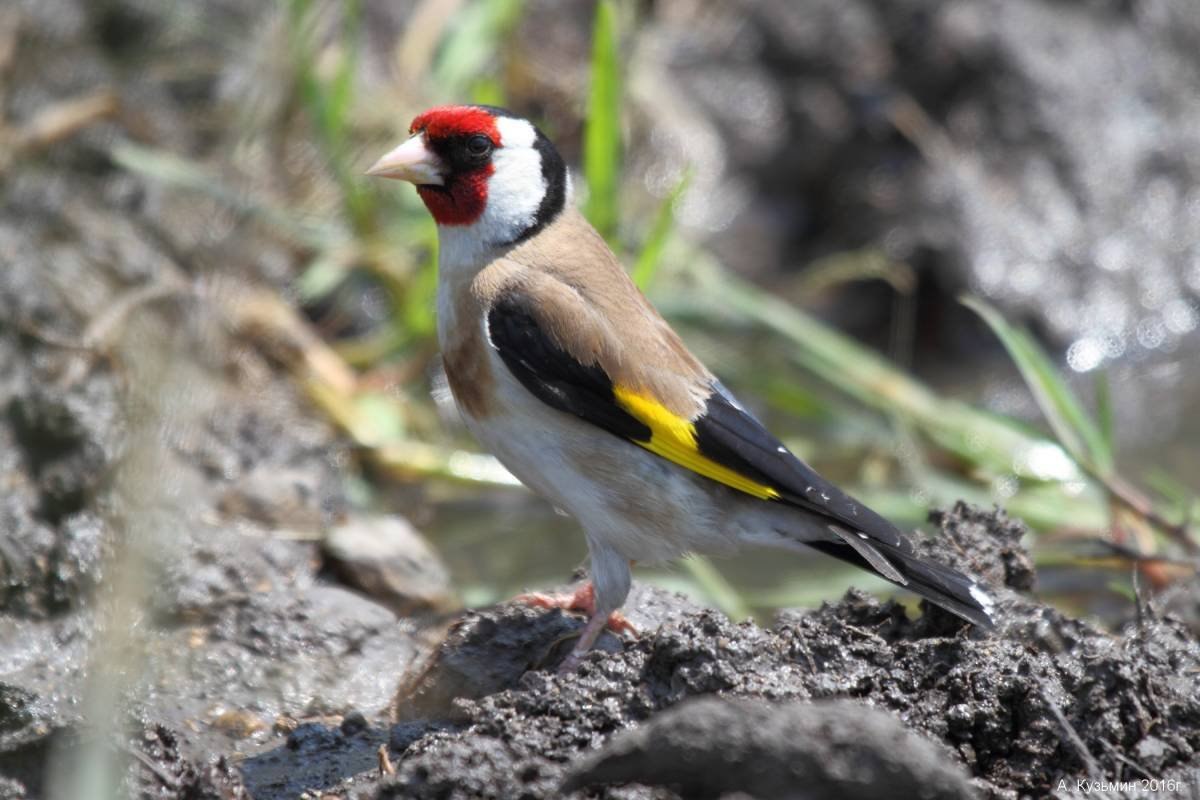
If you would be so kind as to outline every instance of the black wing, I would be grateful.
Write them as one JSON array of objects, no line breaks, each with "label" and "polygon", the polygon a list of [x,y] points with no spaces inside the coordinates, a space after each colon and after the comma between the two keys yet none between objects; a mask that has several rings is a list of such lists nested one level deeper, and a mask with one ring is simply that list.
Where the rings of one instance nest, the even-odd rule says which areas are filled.
[{"label": "black wing", "polygon": [[621,437],[635,441],[648,441],[651,437],[650,428],[619,405],[615,398],[613,381],[599,365],[584,365],[556,343],[539,324],[531,309],[531,303],[523,294],[512,292],[499,297],[488,313],[489,338],[507,367],[526,389],[547,405],[585,420]]}]

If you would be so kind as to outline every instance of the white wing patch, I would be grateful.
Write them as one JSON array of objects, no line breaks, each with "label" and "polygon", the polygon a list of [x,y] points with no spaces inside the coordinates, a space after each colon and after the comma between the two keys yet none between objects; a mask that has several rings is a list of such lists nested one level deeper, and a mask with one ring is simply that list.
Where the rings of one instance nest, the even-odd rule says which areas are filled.
[{"label": "white wing patch", "polygon": [[993,598],[988,594],[977,584],[972,582],[969,588],[970,595],[980,604],[986,614],[990,617],[994,617],[995,602]]}]

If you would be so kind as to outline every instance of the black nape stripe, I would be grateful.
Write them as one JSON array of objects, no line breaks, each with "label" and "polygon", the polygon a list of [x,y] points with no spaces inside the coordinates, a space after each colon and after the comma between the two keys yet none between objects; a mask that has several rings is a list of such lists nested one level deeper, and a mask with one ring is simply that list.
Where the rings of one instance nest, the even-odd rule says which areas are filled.
[{"label": "black nape stripe", "polygon": [[489,338],[507,367],[528,391],[551,407],[578,417],[620,437],[645,442],[651,439],[651,429],[619,406],[614,396],[612,380],[598,364],[582,364],[559,346],[538,323],[532,301],[522,293],[514,291],[504,295],[495,302],[488,314]]},{"label": "black nape stripe", "polygon": [[547,137],[535,126],[536,138],[534,146],[540,155],[543,180],[546,188],[541,202],[535,214],[532,224],[521,233],[513,243],[518,243],[529,238],[554,220],[563,210],[566,204],[567,184],[567,168],[560,154]]}]

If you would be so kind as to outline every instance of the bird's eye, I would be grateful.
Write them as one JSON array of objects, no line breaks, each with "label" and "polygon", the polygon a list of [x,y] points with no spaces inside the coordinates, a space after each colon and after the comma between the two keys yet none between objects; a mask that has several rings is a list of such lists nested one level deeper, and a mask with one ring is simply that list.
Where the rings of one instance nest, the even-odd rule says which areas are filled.
[{"label": "bird's eye", "polygon": [[467,150],[470,155],[477,157],[485,155],[492,149],[492,143],[489,137],[482,135],[474,135],[467,140]]}]

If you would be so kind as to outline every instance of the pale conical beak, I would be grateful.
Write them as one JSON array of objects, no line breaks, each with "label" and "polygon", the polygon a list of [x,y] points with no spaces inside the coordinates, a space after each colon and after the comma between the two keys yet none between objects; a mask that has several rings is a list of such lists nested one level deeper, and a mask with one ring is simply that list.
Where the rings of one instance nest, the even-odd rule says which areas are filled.
[{"label": "pale conical beak", "polygon": [[417,134],[383,156],[364,173],[369,176],[405,180],[417,185],[443,185],[442,164],[439,158],[426,147],[423,134]]}]

